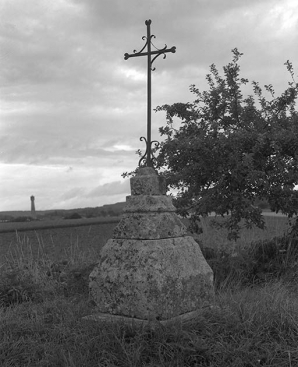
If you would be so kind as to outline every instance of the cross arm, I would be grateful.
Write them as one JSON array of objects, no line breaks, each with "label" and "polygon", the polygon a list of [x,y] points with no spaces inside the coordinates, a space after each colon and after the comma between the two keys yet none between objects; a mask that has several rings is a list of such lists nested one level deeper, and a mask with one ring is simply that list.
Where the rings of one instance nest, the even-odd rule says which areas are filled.
[{"label": "cross arm", "polygon": [[174,45],[172,48],[168,49],[163,49],[155,51],[151,51],[149,54],[149,52],[137,53],[130,54],[126,53],[124,55],[124,59],[126,60],[131,57],[145,56],[157,54],[156,55],[167,53],[170,52],[174,53],[176,52],[176,48]]}]

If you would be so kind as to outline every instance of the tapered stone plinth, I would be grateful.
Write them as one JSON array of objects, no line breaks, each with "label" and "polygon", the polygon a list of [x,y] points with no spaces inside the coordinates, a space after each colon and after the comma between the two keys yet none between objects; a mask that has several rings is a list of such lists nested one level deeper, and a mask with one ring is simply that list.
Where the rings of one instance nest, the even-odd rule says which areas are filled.
[{"label": "tapered stone plinth", "polygon": [[185,319],[185,315],[191,315],[199,309],[211,303],[213,299],[213,273],[203,256],[199,246],[191,236],[187,235],[186,229],[176,213],[170,197],[166,196],[166,185],[164,179],[156,174],[153,168],[139,168],[136,176],[131,179],[131,191],[132,195],[127,197],[127,204],[120,221],[114,230],[113,238],[108,241],[102,250],[99,262],[90,275],[90,293],[97,306],[98,316],[92,315],[88,319],[113,319],[118,320],[121,316],[126,319],[149,320],[170,320],[180,318]]}]

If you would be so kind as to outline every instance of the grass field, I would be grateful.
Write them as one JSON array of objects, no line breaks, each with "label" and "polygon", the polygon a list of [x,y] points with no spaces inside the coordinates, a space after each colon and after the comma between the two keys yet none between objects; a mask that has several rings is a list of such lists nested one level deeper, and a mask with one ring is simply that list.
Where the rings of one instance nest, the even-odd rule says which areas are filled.
[{"label": "grass field", "polygon": [[1,250],[0,264],[5,262],[7,258],[12,258],[32,256],[33,258],[46,257],[52,261],[57,261],[68,258],[73,253],[84,255],[85,257],[98,258],[101,247],[105,244],[108,239],[112,237],[113,230],[117,223],[114,220],[109,222],[91,223],[87,225],[74,225],[66,227],[62,226],[54,228],[42,228],[34,230],[30,230],[30,221],[26,231],[20,231],[0,233],[0,252]]},{"label": "grass field", "polygon": [[253,242],[270,239],[275,237],[279,237],[285,233],[289,227],[289,222],[288,218],[284,216],[272,215],[267,215],[267,212],[264,217],[265,221],[265,229],[263,230],[256,227],[249,229],[244,229],[240,231],[240,236],[235,243],[235,241],[229,241],[227,238],[228,234],[227,230],[214,228],[211,224],[212,218],[201,219],[201,225],[204,232],[200,235],[195,237],[202,241],[203,245],[204,246],[217,249],[233,249],[237,250],[251,244]]},{"label": "grass field", "polygon": [[109,217],[107,218],[96,218],[68,219],[46,220],[39,221],[21,222],[10,222],[0,223],[0,233],[3,233],[19,231],[25,231],[56,228],[72,227],[76,227],[89,225],[107,223],[105,224],[115,223],[119,222],[120,218],[118,217]]},{"label": "grass field", "polygon": [[297,261],[289,251],[285,258],[283,253],[276,259],[271,257],[266,269],[274,262],[282,268],[288,267],[290,271],[283,276],[276,276],[257,284],[243,285],[243,278],[249,275],[249,265],[255,266],[259,255],[251,259],[245,257],[246,252],[237,257],[231,257],[218,255],[222,249],[249,249],[252,241],[264,243],[261,256],[267,251],[265,244],[271,243],[269,239],[283,234],[287,227],[286,218],[268,217],[266,233],[255,229],[242,233],[236,244],[227,240],[224,233],[211,227],[208,221],[203,222],[204,232],[198,239],[204,247],[212,247],[217,254],[212,266],[230,266],[229,271],[217,281],[215,301],[211,308],[204,309],[197,319],[191,323],[157,327],[154,331],[145,328],[135,329],[120,324],[112,326],[84,320],[84,316],[94,313],[95,306],[88,293],[88,277],[96,262],[101,247],[112,234],[115,223],[97,224],[67,228],[38,229],[34,231],[0,234],[1,259],[5,258],[0,267],[0,367],[40,366],[45,367],[108,367],[119,366],[128,367],[187,366],[239,367],[272,366],[281,367],[298,365],[298,292]]},{"label": "grass field", "polygon": [[[6,256],[10,253],[14,252],[24,256],[30,252],[37,255],[40,252],[54,260],[66,257],[75,247],[77,252],[91,253],[91,256],[98,256],[101,248],[108,239],[112,237],[113,230],[119,221],[119,218],[96,218],[86,219],[31,222],[11,223],[0,223],[0,252],[1,250],[0,264],[4,262]],[[250,244],[255,241],[281,236],[287,229],[288,225],[288,221],[286,217],[271,216],[265,216],[266,229],[262,230],[257,228],[250,230],[244,230],[240,233],[240,237],[236,242],[227,240],[227,232],[223,229],[217,229],[210,226],[211,218],[203,219],[201,223],[203,230],[202,235],[193,235],[205,247],[217,250],[222,249],[233,252]]]}]

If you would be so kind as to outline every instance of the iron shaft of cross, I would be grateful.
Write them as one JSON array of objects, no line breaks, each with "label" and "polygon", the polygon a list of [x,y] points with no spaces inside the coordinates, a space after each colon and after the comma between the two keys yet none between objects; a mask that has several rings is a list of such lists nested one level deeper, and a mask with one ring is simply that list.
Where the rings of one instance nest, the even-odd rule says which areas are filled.
[{"label": "iron shaft of cross", "polygon": [[[139,165],[141,165],[141,162],[146,161],[146,167],[153,167],[153,161],[154,159],[151,145],[155,142],[157,146],[159,144],[155,141],[151,141],[151,90],[151,71],[155,70],[152,69],[152,65],[156,58],[162,54],[166,57],[165,53],[171,52],[174,53],[176,52],[176,48],[174,45],[172,48],[168,49],[166,45],[163,49],[158,49],[155,51],[151,51],[151,38],[156,36],[151,35],[150,26],[152,20],[146,20],[145,23],[147,27],[147,37],[142,38],[147,40],[144,46],[141,51],[137,52],[136,51],[132,54],[125,53],[124,58],[126,60],[131,57],[147,56],[147,140],[143,137],[139,138],[146,141],[146,151],[139,161]],[[147,47],[147,52],[141,52]],[[152,60],[151,55],[156,55]]]}]

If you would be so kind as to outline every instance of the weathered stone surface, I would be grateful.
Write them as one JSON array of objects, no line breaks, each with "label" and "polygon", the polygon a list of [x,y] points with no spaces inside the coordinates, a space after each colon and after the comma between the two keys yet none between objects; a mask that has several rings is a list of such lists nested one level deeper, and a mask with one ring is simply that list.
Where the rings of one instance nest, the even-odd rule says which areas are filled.
[{"label": "weathered stone surface", "polygon": [[130,179],[131,191],[131,195],[165,195],[167,187],[166,186],[166,181],[164,177],[158,175],[154,169],[150,167],[143,168],[139,168],[136,175]]},{"label": "weathered stone surface", "polygon": [[153,319],[164,320],[190,312],[211,303],[213,299],[213,273],[203,256],[199,246],[191,236],[157,240],[130,240],[110,239],[102,249],[100,261],[90,275],[90,292],[97,306],[99,312],[148,320]]},{"label": "weathered stone surface", "polygon": [[176,213],[160,212],[162,213],[154,212],[147,213],[126,213],[122,215],[119,224],[115,228],[113,234],[113,238],[120,239],[159,239],[176,237],[180,237],[186,235],[186,228],[179,218]]},{"label": "weathered stone surface", "polygon": [[126,206],[123,211],[127,213],[136,212],[175,212],[176,210],[172,202],[172,198],[170,196],[162,195],[139,195],[135,196],[126,196]]}]

